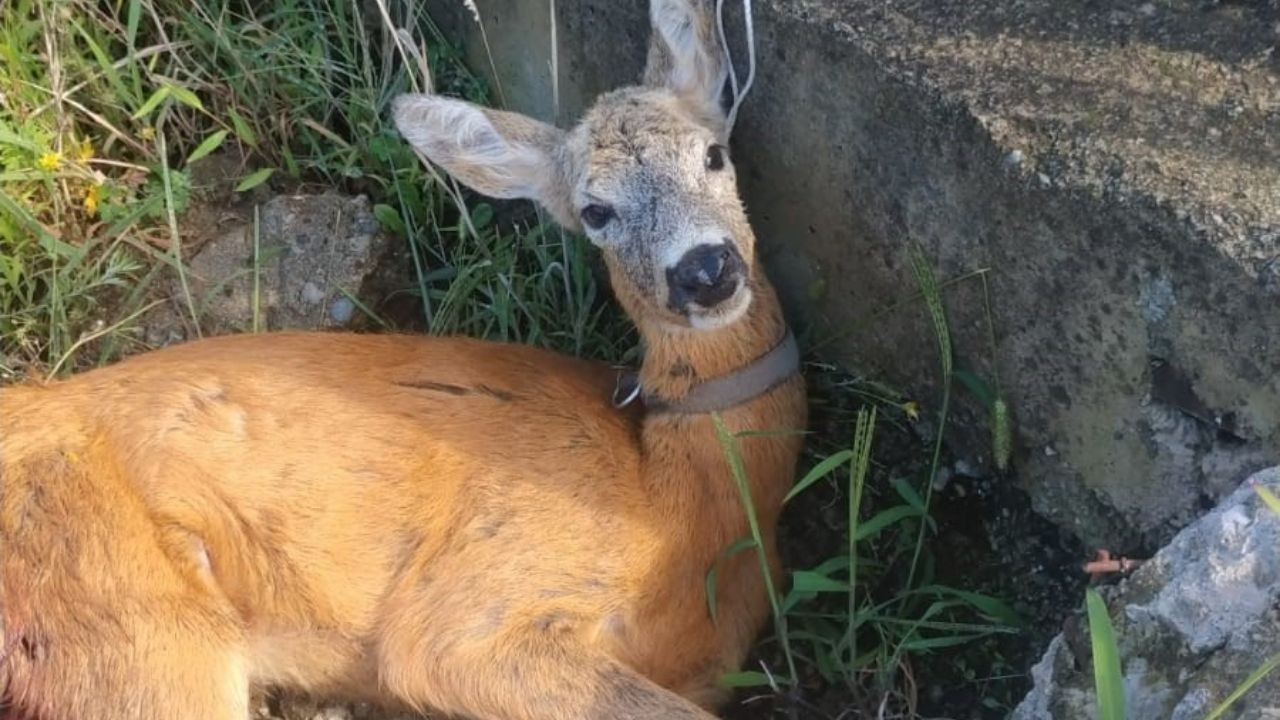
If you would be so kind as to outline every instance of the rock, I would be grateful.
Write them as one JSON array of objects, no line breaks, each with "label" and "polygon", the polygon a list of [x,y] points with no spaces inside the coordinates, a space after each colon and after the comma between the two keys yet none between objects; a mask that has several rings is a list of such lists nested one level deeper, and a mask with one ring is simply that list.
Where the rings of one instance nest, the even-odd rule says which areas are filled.
[{"label": "rock", "polygon": [[[1272,312],[1280,286],[1280,93],[1273,53],[1280,7],[1273,1],[1213,4],[1190,0],[1125,4],[1051,0],[924,2],[917,0],[779,0],[754,4],[758,72],[734,133],[735,164],[764,258],[793,316],[808,322],[824,341],[825,354],[925,399],[938,396],[937,364],[927,313],[915,294],[909,249],[921,246],[943,281],[969,276],[944,292],[958,366],[990,380],[998,373],[1022,449],[1013,462],[1040,511],[1093,546],[1122,551],[1161,545],[1220,494],[1199,466],[1225,443],[1210,422],[1171,443],[1162,419],[1149,413],[1154,357],[1174,365],[1211,417],[1235,414],[1235,435],[1274,463],[1280,461],[1280,313]],[[551,92],[550,19],[543,6],[518,0],[491,0],[480,7],[490,43],[481,43],[474,19],[455,0],[429,0],[427,7],[453,37],[466,37],[472,68],[498,70],[508,107],[568,126],[597,93],[637,80],[645,55],[645,2],[557,1],[558,91]],[[990,464],[986,409],[958,392],[950,447],[968,449],[972,463]],[[980,268],[987,268],[997,347],[992,357]],[[740,3],[729,2],[726,28],[741,34]]]},{"label": "rock", "polygon": [[348,297],[342,297],[333,301],[329,307],[329,317],[335,323],[341,325],[347,325],[351,320],[354,315],[356,308],[354,303]]},{"label": "rock", "polygon": [[[1280,517],[1260,501],[1252,486],[1258,484],[1280,493],[1280,467],[1256,473],[1211,512],[1179,532],[1171,542],[1110,594],[1109,601],[1124,666],[1128,720],[1200,719],[1224,700],[1249,674],[1280,651]],[[1088,643],[1072,643],[1060,634],[1031,672],[1034,687],[1012,715],[1013,720],[1091,720],[1097,716],[1090,656],[1076,656],[1071,647],[1089,648]],[[1272,674],[1237,702],[1227,717],[1246,720],[1280,717],[1280,675]]]},{"label": "rock", "polygon": [[[255,274],[257,279],[257,312],[260,330],[337,328],[349,326],[361,318],[347,293],[359,297],[374,274],[380,272],[379,261],[388,251],[391,239],[381,231],[366,198],[330,194],[277,196],[260,205],[257,257],[256,263],[251,209],[228,213],[230,220],[190,259],[187,278],[204,335],[252,331],[255,313]],[[190,315],[180,283],[175,279],[170,290],[175,302],[164,317],[153,318],[147,327],[147,340],[154,345],[164,345],[192,337]]]}]

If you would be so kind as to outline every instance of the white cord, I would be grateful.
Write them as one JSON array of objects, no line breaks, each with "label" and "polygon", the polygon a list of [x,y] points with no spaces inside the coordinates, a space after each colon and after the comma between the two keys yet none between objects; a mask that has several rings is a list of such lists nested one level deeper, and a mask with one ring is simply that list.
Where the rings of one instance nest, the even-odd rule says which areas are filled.
[{"label": "white cord", "polygon": [[716,0],[716,25],[721,37],[721,48],[724,54],[724,61],[728,66],[728,86],[733,95],[733,102],[724,121],[724,136],[732,135],[733,123],[737,122],[737,111],[742,105],[742,100],[746,100],[746,94],[751,91],[751,83],[755,82],[755,23],[751,15],[751,0],[742,0],[742,13],[746,21],[746,82],[742,83],[742,87],[737,86],[737,70],[733,65],[733,55],[728,48],[728,38],[724,33],[724,0]]},{"label": "white cord", "polygon": [[[734,101],[727,116],[727,133],[731,133],[741,104],[749,92],[754,80],[756,65],[756,56],[752,10],[752,0],[743,0],[747,47],[748,51],[748,70],[747,77],[740,90],[737,89],[736,76],[733,83],[734,87]],[[722,40],[725,44],[727,58],[728,58],[727,43],[723,38],[722,32]]]},{"label": "white cord", "polygon": [[[716,0],[716,16],[718,36],[721,48],[727,68],[731,92],[736,104],[738,95],[738,80],[731,52],[728,44],[724,26],[723,8],[724,0]],[[715,102],[719,103],[719,96]]]}]

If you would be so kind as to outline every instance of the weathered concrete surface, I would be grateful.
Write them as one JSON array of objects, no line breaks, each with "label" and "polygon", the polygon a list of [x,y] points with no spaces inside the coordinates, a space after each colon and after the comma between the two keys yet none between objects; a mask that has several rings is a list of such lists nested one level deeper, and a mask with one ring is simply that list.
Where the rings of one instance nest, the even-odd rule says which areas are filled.
[{"label": "weathered concrete surface", "polygon": [[[1181,531],[1174,540],[1113,593],[1110,603],[1126,680],[1127,717],[1131,720],[1200,720],[1268,659],[1280,654],[1280,518],[1260,501],[1250,484],[1260,484],[1280,493],[1280,467],[1258,473],[1215,510]],[[1087,628],[1082,622],[1053,640],[1043,659],[1031,670],[1035,686],[1013,714],[1013,720],[1089,720],[1098,716]],[[1280,676],[1271,674],[1233,706],[1227,717],[1242,720],[1280,717]]]},{"label": "weathered concrete surface", "polygon": [[[1077,0],[782,0],[755,4],[760,71],[732,142],[743,190],[770,266],[794,312],[808,319],[811,345],[925,398],[933,397],[937,364],[932,336],[914,287],[907,249],[915,242],[934,260],[946,289],[958,365],[1000,382],[1017,419],[1019,473],[1040,510],[1092,543],[1119,549],[1160,545],[1224,491],[1208,477],[1238,479],[1276,457],[1280,442],[1280,67],[1275,49],[1280,11],[1275,0],[1227,3],[1175,0],[1115,4]],[[566,125],[598,91],[635,80],[644,59],[645,0],[557,0],[558,94],[553,91],[549,5],[521,0],[477,0],[508,107]],[[427,2],[451,38],[466,35],[473,68],[491,66],[470,16],[456,0]],[[962,406],[954,446],[974,462],[987,460],[983,408]],[[970,274],[985,267],[998,347],[990,351],[981,282]]]}]

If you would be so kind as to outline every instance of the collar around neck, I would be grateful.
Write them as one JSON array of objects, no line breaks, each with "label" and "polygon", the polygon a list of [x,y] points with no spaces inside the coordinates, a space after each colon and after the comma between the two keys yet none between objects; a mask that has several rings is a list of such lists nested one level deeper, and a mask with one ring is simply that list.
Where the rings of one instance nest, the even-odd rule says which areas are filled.
[{"label": "collar around neck", "polygon": [[615,407],[622,408],[640,400],[648,413],[700,414],[723,411],[751,400],[767,392],[799,371],[800,361],[798,346],[792,333],[788,330],[780,342],[767,352],[746,365],[728,374],[695,384],[683,397],[674,400],[662,398],[647,392],[641,387],[638,373],[630,370],[620,372],[612,398]]}]

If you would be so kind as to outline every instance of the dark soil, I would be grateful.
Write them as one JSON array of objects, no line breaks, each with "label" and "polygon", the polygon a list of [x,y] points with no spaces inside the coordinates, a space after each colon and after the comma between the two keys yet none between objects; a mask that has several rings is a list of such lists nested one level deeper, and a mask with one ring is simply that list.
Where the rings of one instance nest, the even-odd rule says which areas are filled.
[{"label": "dark soil", "polygon": [[[1087,553],[1077,542],[1035,513],[1015,477],[985,478],[957,473],[944,452],[941,464],[950,482],[933,496],[931,507],[938,531],[928,541],[923,565],[933,568],[933,583],[995,596],[1015,608],[1027,625],[1018,634],[998,635],[929,655],[916,655],[894,676],[890,690],[869,682],[856,686],[825,682],[816,671],[800,669],[803,679],[799,692],[790,698],[774,696],[768,689],[741,690],[723,715],[730,720],[760,720],[779,717],[810,718],[874,717],[885,694],[890,696],[888,717],[905,717],[910,708],[923,717],[1004,719],[1031,686],[1026,673],[1067,617],[1080,603],[1086,578],[1079,569]],[[838,476],[797,498],[784,514],[779,536],[787,570],[808,568],[842,552],[846,539],[847,476]],[[930,428],[882,406],[873,448],[874,466],[863,504],[863,518],[900,501],[889,488],[891,478],[927,476],[933,440]],[[854,391],[859,381],[837,370],[811,367],[808,375],[812,391],[812,435],[807,454],[809,463],[849,444],[857,408],[864,400]],[[915,539],[885,534],[878,538],[873,554],[888,564],[872,594],[890,598],[900,589],[911,555],[903,549]],[[762,644],[748,664],[757,670],[762,662],[775,671],[786,666],[774,644]]]}]

